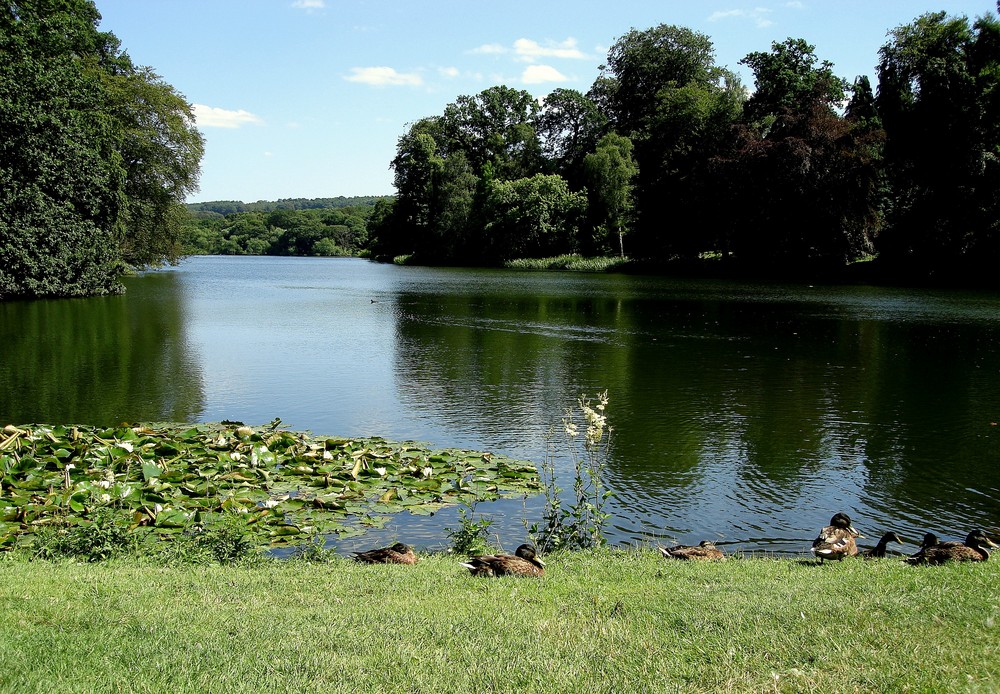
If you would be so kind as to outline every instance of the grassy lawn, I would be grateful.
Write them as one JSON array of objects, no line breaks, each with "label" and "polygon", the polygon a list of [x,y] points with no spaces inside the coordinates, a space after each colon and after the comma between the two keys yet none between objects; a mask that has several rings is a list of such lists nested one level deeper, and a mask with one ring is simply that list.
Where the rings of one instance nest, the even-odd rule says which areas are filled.
[{"label": "grassy lawn", "polygon": [[0,559],[0,690],[7,692],[137,691],[144,692],[358,691],[396,692],[495,691],[619,692],[628,691],[996,691],[1000,686],[1000,570],[997,563],[912,567],[895,560],[851,561],[820,566],[803,559],[739,559],[707,564],[666,561],[650,550],[549,555],[547,576],[541,579],[473,579],[452,556],[425,556],[416,567],[358,565],[343,559],[324,564],[290,561],[241,566],[159,566],[134,560],[81,564]]}]

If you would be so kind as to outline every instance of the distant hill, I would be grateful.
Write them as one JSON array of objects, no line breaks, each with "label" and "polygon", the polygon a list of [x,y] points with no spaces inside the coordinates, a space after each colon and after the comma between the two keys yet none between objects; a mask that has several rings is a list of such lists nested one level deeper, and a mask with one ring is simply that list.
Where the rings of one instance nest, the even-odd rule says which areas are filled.
[{"label": "distant hill", "polygon": [[215,201],[186,204],[187,209],[198,217],[218,215],[223,216],[236,213],[257,211],[262,212],[269,212],[280,209],[293,210],[322,209],[333,209],[356,206],[360,207],[373,205],[377,200],[394,196],[361,196],[349,197],[340,196],[332,198],[298,199],[280,199],[276,201],[260,201],[248,203],[240,201]]}]

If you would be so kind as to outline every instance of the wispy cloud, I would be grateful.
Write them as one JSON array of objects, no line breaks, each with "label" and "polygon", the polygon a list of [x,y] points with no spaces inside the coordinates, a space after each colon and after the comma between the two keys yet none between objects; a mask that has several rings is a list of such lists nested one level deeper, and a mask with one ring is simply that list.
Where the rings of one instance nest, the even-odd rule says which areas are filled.
[{"label": "wispy cloud", "polygon": [[230,110],[198,104],[193,104],[193,108],[196,124],[201,127],[238,128],[247,124],[263,124],[263,120],[256,115],[245,110]]},{"label": "wispy cloud", "polygon": [[495,43],[493,44],[485,44],[471,50],[470,53],[476,54],[495,55],[507,53],[509,51],[504,46]]},{"label": "wispy cloud", "polygon": [[719,21],[736,18],[739,19],[747,19],[751,21],[759,28],[764,28],[772,25],[774,22],[767,17],[773,10],[763,7],[757,7],[749,10],[739,9],[727,10],[714,12],[708,17],[708,21]]},{"label": "wispy cloud", "polygon": [[437,70],[443,77],[451,79],[458,77],[460,73],[459,69],[450,65],[449,67],[441,67]]},{"label": "wispy cloud", "polygon": [[526,38],[519,38],[509,47],[496,43],[484,44],[468,52],[473,54],[490,55],[501,55],[512,54],[516,60],[524,62],[533,62],[542,58],[573,59],[582,59],[587,56],[578,48],[576,39],[568,38],[564,41],[558,42],[548,41],[544,45],[534,40]]},{"label": "wispy cloud", "polygon": [[418,73],[401,73],[390,67],[378,66],[376,67],[359,67],[351,68],[352,74],[344,77],[344,80],[378,86],[419,86],[423,84],[423,78]]},{"label": "wispy cloud", "polygon": [[565,81],[567,78],[553,67],[546,65],[536,65],[528,65],[523,72],[521,79],[524,84],[538,84],[548,82],[552,82]]},{"label": "wispy cloud", "polygon": [[308,12],[312,12],[318,10],[325,9],[326,5],[324,0],[296,0],[291,5],[293,8],[306,10]]},{"label": "wispy cloud", "polygon": [[544,46],[535,41],[521,37],[514,42],[514,51],[518,59],[530,62],[543,58],[580,59],[586,57],[577,47],[575,39],[569,38],[561,42],[549,42]]}]

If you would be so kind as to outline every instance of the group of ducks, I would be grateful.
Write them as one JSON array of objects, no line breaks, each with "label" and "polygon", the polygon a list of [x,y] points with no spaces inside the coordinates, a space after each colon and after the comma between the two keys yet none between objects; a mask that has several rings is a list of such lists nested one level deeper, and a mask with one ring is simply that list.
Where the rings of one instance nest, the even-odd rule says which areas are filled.
[{"label": "group of ducks", "polygon": [[[823,528],[812,544],[811,551],[822,562],[828,560],[841,560],[845,557],[860,556],[867,558],[881,558],[887,556],[887,547],[890,542],[905,544],[904,540],[895,532],[886,532],[874,548],[859,552],[856,541],[861,535],[853,526],[849,516],[843,512],[833,515],[829,525]],[[990,556],[988,548],[999,548],[983,530],[977,529],[969,533],[965,542],[940,542],[935,534],[927,533],[918,551],[904,560],[911,564],[939,564],[951,561],[987,561]],[[544,574],[544,562],[538,558],[534,546],[522,543],[512,556],[503,554],[475,556],[462,564],[472,575],[489,577],[506,575],[540,577]],[[416,564],[417,557],[412,548],[400,542],[388,547],[353,553],[355,560],[365,563],[382,564]],[[725,553],[709,541],[703,541],[697,546],[658,547],[663,556],[670,559],[711,561],[725,559]]]},{"label": "group of ducks", "polygon": [[[488,577],[509,575],[539,577],[544,575],[544,562],[538,558],[534,547],[529,544],[523,544],[518,547],[513,555],[484,555],[471,557],[468,561],[460,564],[468,569],[472,575]],[[355,560],[364,563],[383,564],[387,563],[404,564],[415,564],[418,558],[411,548],[403,543],[398,542],[389,547],[353,553]]]},{"label": "group of ducks", "polygon": [[[974,529],[967,536],[964,542],[951,541],[941,542],[934,533],[926,533],[918,551],[904,560],[911,564],[939,564],[951,561],[987,561],[990,556],[989,548],[999,548],[982,529]],[[840,560],[845,557],[859,555],[855,539],[862,536],[852,525],[850,517],[844,513],[837,513],[832,518],[829,525],[821,530],[819,535],[812,544],[812,553],[822,562],[826,560]],[[895,532],[887,532],[880,539],[875,547],[860,553],[860,557],[877,558],[886,557],[887,545],[891,542],[904,544],[904,540]]]}]

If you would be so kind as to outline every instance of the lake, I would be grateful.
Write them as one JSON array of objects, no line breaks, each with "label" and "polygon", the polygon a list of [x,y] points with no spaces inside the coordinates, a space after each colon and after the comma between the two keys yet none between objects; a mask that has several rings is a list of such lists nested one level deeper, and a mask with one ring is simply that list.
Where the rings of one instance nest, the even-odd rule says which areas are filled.
[{"label": "lake", "polygon": [[[109,425],[124,422],[237,420],[259,426],[280,417],[284,427],[326,435],[376,436],[501,453],[541,463],[552,449],[563,486],[568,487],[569,453],[559,420],[580,395],[609,391],[608,417],[615,434],[606,472],[613,516],[607,529],[612,543],[717,540],[730,550],[802,553],[835,511],[847,511],[870,545],[889,528],[916,542],[928,530],[948,539],[963,538],[972,527],[1000,528],[1000,296],[996,293],[760,284],[636,276],[401,267],[353,259],[237,257],[192,257],[174,267],[127,279],[124,297],[0,303],[0,423],[53,422]],[[384,530],[336,544],[344,550],[394,538],[433,550],[447,547],[446,528],[458,526],[454,509],[426,518],[396,516]],[[540,498],[479,504],[508,551],[525,538],[524,519],[538,519]]]}]

